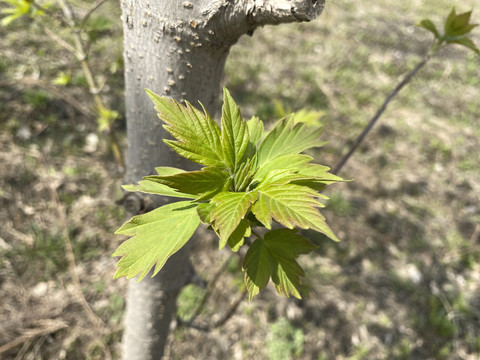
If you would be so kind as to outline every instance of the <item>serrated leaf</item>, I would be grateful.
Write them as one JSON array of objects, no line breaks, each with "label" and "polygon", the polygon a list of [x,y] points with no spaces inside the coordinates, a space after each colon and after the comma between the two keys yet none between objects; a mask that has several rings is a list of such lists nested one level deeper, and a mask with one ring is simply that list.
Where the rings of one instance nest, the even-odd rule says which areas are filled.
[{"label": "serrated leaf", "polygon": [[258,195],[258,199],[252,206],[252,211],[256,218],[266,227],[270,230],[272,218],[284,226],[290,229],[296,227],[315,230],[324,234],[335,241],[339,241],[335,235],[326,223],[324,218],[317,208],[325,206],[316,199],[320,194],[307,187],[294,184],[287,184],[285,185],[277,185],[261,189],[257,189]]},{"label": "serrated leaf", "polygon": [[240,164],[238,169],[234,176],[234,191],[244,191],[250,183],[255,174],[256,170],[255,171],[256,163],[256,157],[255,154],[252,158]]},{"label": "serrated leaf", "polygon": [[440,36],[438,31],[435,25],[432,21],[428,19],[424,19],[417,25],[426,29],[434,34],[436,38],[439,38]]},{"label": "serrated leaf", "polygon": [[185,173],[186,171],[182,169],[171,167],[156,167],[155,170],[156,171],[158,175],[165,176],[175,175],[181,173]]},{"label": "serrated leaf", "polygon": [[472,40],[466,37],[458,39],[451,41],[447,41],[447,43],[455,43],[466,47],[472,50],[476,53],[480,55],[480,51],[473,42]]},{"label": "serrated leaf", "polygon": [[212,197],[219,192],[223,190],[226,185],[229,181],[229,174],[226,172],[214,167],[206,167],[198,171],[184,172],[173,175],[165,176],[155,175],[143,177],[144,179],[162,184],[174,189],[180,192],[199,196],[198,201],[207,199]]},{"label": "serrated leaf", "polygon": [[185,106],[175,100],[157,95],[150,90],[146,90],[148,94],[154,103],[158,115],[165,123],[164,128],[177,140],[164,140],[166,143],[182,156],[197,163],[208,166],[216,166],[220,167],[224,166],[223,152],[222,147],[219,127],[203,107],[203,113],[187,102]]},{"label": "serrated leaf", "polygon": [[444,27],[446,36],[446,38],[454,38],[459,36],[464,35],[471,31],[478,24],[468,24],[471,16],[471,11],[456,15],[454,8],[448,17]]},{"label": "serrated leaf", "polygon": [[464,28],[464,27],[468,25],[471,15],[471,11],[456,15],[452,23],[452,30],[457,31]]},{"label": "serrated leaf", "polygon": [[283,229],[276,229],[265,233],[264,239],[268,247],[274,252],[276,257],[281,257],[294,259],[303,254],[307,254],[318,248],[305,237],[299,234],[297,230]]},{"label": "serrated leaf", "polygon": [[295,170],[299,170],[303,168],[313,159],[311,156],[300,154],[293,155],[285,155],[278,157],[259,168],[256,173],[254,177],[253,181],[260,181],[271,171],[275,169]]},{"label": "serrated leaf", "polygon": [[225,163],[232,173],[236,172],[239,166],[244,160],[244,156],[250,141],[246,122],[242,118],[240,110],[230,95],[230,94],[226,88],[224,88],[224,101],[222,109],[221,130],[221,142],[224,154]]},{"label": "serrated leaf", "polygon": [[455,8],[453,7],[446,20],[444,24],[444,28],[445,34],[447,34],[448,35],[451,30],[452,29],[454,20],[455,20],[456,14]]},{"label": "serrated leaf", "polygon": [[264,178],[256,185],[256,189],[262,189],[274,186],[284,185],[294,181],[305,180],[309,179],[311,177],[300,174],[294,170],[286,169],[274,169],[264,176]]},{"label": "serrated leaf", "polygon": [[299,290],[301,282],[300,283],[300,278],[305,276],[304,270],[300,267],[296,261],[292,259],[278,258],[274,267],[272,275],[272,280],[278,293],[282,295],[288,296],[292,295],[297,298],[301,300],[301,296]]},{"label": "serrated leaf", "polygon": [[251,229],[248,220],[244,219],[242,219],[237,227],[232,233],[228,239],[227,244],[234,252],[237,252],[244,243],[244,238],[247,237],[251,236]]},{"label": "serrated leaf", "polygon": [[122,188],[127,191],[134,192],[139,192],[159,195],[163,196],[183,198],[194,199],[198,196],[179,192],[165,185],[160,184],[152,181],[146,180],[142,180],[138,182],[138,185],[123,185]]},{"label": "serrated leaf", "polygon": [[256,147],[261,138],[262,138],[264,129],[264,125],[262,121],[257,117],[253,116],[250,120],[247,121],[247,125],[249,133],[250,138],[250,142]]},{"label": "serrated leaf", "polygon": [[18,1],[3,1],[13,6],[12,8],[8,8],[2,9],[0,11],[1,14],[10,14],[10,15],[3,17],[0,22],[2,26],[8,26],[12,22],[20,17],[28,14],[31,9],[31,5],[29,1],[22,0]]},{"label": "serrated leaf", "polygon": [[243,263],[243,268],[245,272],[245,282],[249,295],[249,301],[260,292],[259,291],[266,287],[274,269],[274,260],[264,242],[262,239],[256,239],[249,248],[245,256]]},{"label": "serrated leaf", "polygon": [[202,223],[207,224],[211,224],[211,215],[216,206],[212,203],[200,203],[197,208],[197,213]]},{"label": "serrated leaf", "polygon": [[281,120],[263,140],[260,144],[257,153],[258,160],[257,165],[260,168],[269,162],[281,156],[298,154],[310,148],[321,146],[325,144],[325,142],[319,140],[319,137],[323,131],[323,128],[313,129],[304,123],[299,123],[295,125],[292,116],[283,120]]},{"label": "serrated leaf", "polygon": [[295,124],[300,123],[305,123],[307,126],[312,127],[318,128],[318,127],[323,125],[320,120],[320,119],[326,115],[325,111],[321,111],[308,109],[301,109],[301,110],[295,113],[294,116],[294,120]]},{"label": "serrated leaf", "polygon": [[211,218],[214,223],[214,228],[218,231],[220,239],[219,248],[222,249],[233,232],[236,229],[240,222],[245,216],[252,203],[256,200],[257,194],[256,192],[221,192],[214,197],[211,201],[217,206],[212,213]]},{"label": "serrated leaf", "polygon": [[[127,191],[134,192],[138,191],[139,192],[159,195],[164,196],[184,198],[195,199],[196,196],[189,194],[179,192],[165,185],[159,184],[159,183],[147,180],[142,180],[138,182],[138,185],[123,185],[122,188]],[[155,170],[160,175],[173,175],[186,172],[186,171],[178,168],[168,167],[156,167]]]},{"label": "serrated leaf", "polygon": [[302,236],[297,234],[295,230],[282,229],[278,229],[266,233],[264,239],[257,239],[250,247],[245,256],[243,266],[245,273],[245,280],[249,295],[250,301],[262,289],[266,286],[270,277],[279,293],[288,296],[292,295],[298,298],[301,298],[299,291],[300,285],[300,277],[304,275],[304,271],[298,264],[295,259],[301,254],[306,254],[317,248]]},{"label": "serrated leaf", "polygon": [[263,227],[263,224],[259,221],[258,220],[252,212],[248,212],[245,218],[247,219],[252,227]]},{"label": "serrated leaf", "polygon": [[445,35],[445,39],[447,43],[453,42],[454,41],[458,39],[462,39],[467,33],[471,32],[471,30],[477,26],[479,25],[477,24],[468,24],[470,25],[465,25],[465,26],[452,32],[452,33]]},{"label": "serrated leaf", "polygon": [[300,180],[296,181],[292,181],[292,183],[304,186],[307,186],[317,191],[321,191],[328,185],[336,182],[340,182],[347,181],[333,174],[328,172],[330,169],[329,167],[317,164],[309,164],[299,171],[299,174],[312,177],[309,179]]},{"label": "serrated leaf", "polygon": [[130,221],[125,224],[115,233],[133,236],[120,245],[112,256],[122,256],[117,265],[118,269],[113,278],[117,278],[125,276],[129,279],[138,275],[138,281],[144,278],[155,265],[153,275],[157,274],[164,265],[168,258],[182,248],[191,237],[200,223],[196,208],[197,204],[193,204],[188,201],[182,201],[160,207],[148,213],[132,217]]},{"label": "serrated leaf", "polygon": [[268,250],[271,257],[270,261],[271,263],[273,258],[273,265],[271,277],[277,292],[286,296],[292,295],[300,299],[301,297],[299,290],[301,282],[299,278],[305,275],[303,270],[298,264],[295,259],[301,254],[306,254],[312,251],[316,248],[312,243],[302,236],[297,234],[295,230],[281,229],[276,229],[265,234],[264,243]]}]

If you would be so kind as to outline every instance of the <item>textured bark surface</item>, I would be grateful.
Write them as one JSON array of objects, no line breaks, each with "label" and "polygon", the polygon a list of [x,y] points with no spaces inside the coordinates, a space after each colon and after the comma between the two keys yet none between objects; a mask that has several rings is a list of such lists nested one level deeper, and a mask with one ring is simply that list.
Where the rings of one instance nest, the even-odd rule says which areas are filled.
[{"label": "textured bark surface", "polygon": [[[156,166],[171,166],[183,168],[189,166],[162,142],[167,135],[154,111],[152,103],[143,90],[147,88],[157,93],[196,104],[199,99],[210,113],[215,113],[224,65],[230,48],[242,34],[252,34],[256,27],[271,24],[312,20],[322,12],[324,1],[315,0],[303,1],[274,0],[254,1],[199,0],[195,1],[139,0],[121,0],[124,32],[124,43],[127,131],[128,141],[126,183],[135,183],[143,176],[153,173]],[[138,283],[133,280],[130,284],[126,310],[123,359],[131,360],[161,359],[163,352],[178,292],[189,281],[192,274],[188,256],[188,248],[184,248],[172,257],[158,275],[153,278],[147,277]],[[126,207],[131,213],[138,213],[166,203],[168,199],[144,199],[136,195],[127,196]]]}]

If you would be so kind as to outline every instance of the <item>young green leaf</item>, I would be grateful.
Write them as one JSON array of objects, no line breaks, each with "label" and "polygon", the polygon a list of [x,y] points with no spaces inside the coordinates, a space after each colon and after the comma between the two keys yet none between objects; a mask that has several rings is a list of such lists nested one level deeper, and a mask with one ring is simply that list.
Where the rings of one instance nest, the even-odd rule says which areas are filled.
[{"label": "young green leaf", "polygon": [[250,120],[247,121],[248,132],[249,130],[250,142],[254,145],[255,149],[262,136],[263,136],[264,126],[263,122],[257,117],[253,116]]},{"label": "young green leaf", "polygon": [[212,213],[216,206],[212,203],[208,202],[209,203],[200,203],[197,208],[197,213],[202,223],[210,225],[212,223],[211,216]]},{"label": "young green leaf", "polygon": [[255,166],[256,168],[256,154],[253,157],[240,164],[234,176],[233,183],[234,181],[234,191],[244,191],[250,183],[254,176],[256,171]]},{"label": "young green leaf", "polygon": [[292,295],[297,298],[301,300],[301,296],[299,290],[301,282],[300,281],[300,277],[304,277],[305,273],[295,260],[286,258],[279,257],[275,259],[276,261],[272,275],[272,280],[278,293],[282,295],[288,296]]},{"label": "young green leaf", "polygon": [[147,180],[142,180],[138,182],[138,185],[123,185],[122,188],[127,191],[132,192],[139,192],[152,194],[171,197],[185,198],[190,199],[194,199],[198,196],[179,192],[165,185],[159,184],[159,183]]},{"label": "young green leaf", "polygon": [[222,145],[220,137],[220,130],[218,126],[205,109],[203,113],[187,102],[185,106],[175,100],[157,95],[150,90],[146,90],[148,94],[154,103],[159,116],[165,123],[164,128],[178,141],[170,140],[163,140],[172,148],[183,157],[202,165],[224,167],[224,163]]},{"label": "young green leaf", "polygon": [[214,223],[214,228],[219,232],[220,241],[219,248],[222,249],[226,244],[228,239],[244,217],[249,209],[251,204],[256,200],[257,194],[256,192],[221,192],[212,199],[212,202],[216,204],[216,208],[212,211],[211,219]]},{"label": "young green leaf", "polygon": [[264,127],[263,122],[257,117],[253,117],[247,121],[247,126],[249,134],[250,139],[245,155],[246,159],[252,158],[256,156],[257,150],[257,145],[263,135],[263,131]]},{"label": "young green leaf", "polygon": [[299,171],[305,167],[313,158],[307,155],[299,154],[295,154],[293,155],[285,155],[278,157],[259,168],[256,173],[254,177],[253,181],[260,182],[267,174],[273,170],[280,169],[296,171]]},{"label": "young green leaf", "polygon": [[232,233],[228,239],[227,244],[233,251],[237,252],[239,249],[244,243],[244,238],[247,237],[251,236],[251,229],[248,220],[244,219],[242,219],[237,227]]},{"label": "young green leaf", "polygon": [[340,241],[325,222],[325,218],[321,215],[317,208],[325,206],[316,199],[316,197],[322,196],[308,187],[291,184],[277,185],[264,188],[257,188],[258,195],[258,199],[252,206],[252,211],[256,218],[266,227],[270,230],[272,218],[284,226],[290,229],[296,227],[315,230],[324,234],[335,241]]},{"label": "young green leaf", "polygon": [[323,125],[321,121],[322,118],[326,115],[326,111],[321,111],[309,109],[302,109],[299,111],[294,113],[293,115],[295,124],[300,123],[304,123],[308,126],[312,128],[318,128],[318,127]]},{"label": "young green leaf", "polygon": [[[134,192],[138,191],[139,192],[152,194],[164,196],[194,199],[197,197],[190,194],[182,193],[165,185],[155,182],[148,180],[142,180],[138,182],[138,185],[123,185],[122,188],[127,191]],[[159,175],[173,175],[186,172],[184,170],[176,168],[170,167],[157,167],[155,169]]]},{"label": "young green leaf", "polygon": [[262,239],[256,239],[249,248],[245,256],[243,263],[243,267],[245,274],[245,282],[249,295],[249,300],[251,300],[264,288],[265,288],[274,270],[274,260],[264,242]]},{"label": "young green leaf", "polygon": [[291,258],[294,259],[303,254],[307,254],[318,248],[306,238],[298,233],[298,230],[284,229],[276,229],[266,233],[264,237],[266,244],[277,257]]},{"label": "young green leaf", "polygon": [[156,167],[155,170],[159,176],[167,176],[174,175],[182,173],[185,173],[186,171],[182,169],[171,167]]},{"label": "young green leaf", "polygon": [[463,46],[468,48],[472,50],[479,55],[480,55],[480,49],[476,47],[476,46],[471,39],[466,37],[462,37],[454,40],[450,40],[446,42],[449,43],[455,43]]},{"label": "young green leaf", "polygon": [[471,29],[476,25],[468,25],[471,15],[471,11],[456,15],[455,8],[453,8],[446,20],[444,27],[445,33],[448,37],[454,37],[458,36],[463,35],[471,31]]},{"label": "young green leaf", "polygon": [[304,123],[299,123],[295,125],[292,117],[289,117],[277,123],[277,124],[273,129],[263,140],[260,144],[257,152],[258,160],[258,167],[261,168],[269,162],[281,156],[298,154],[310,148],[321,146],[325,144],[325,142],[319,140],[319,137],[323,131],[323,128],[312,129]]},{"label": "young green leaf", "polygon": [[27,0],[4,0],[3,2],[9,4],[14,7],[5,8],[0,10],[0,14],[8,14],[8,16],[3,17],[0,22],[2,26],[6,26],[18,18],[22,16],[27,15],[31,12],[31,2]]},{"label": "young green leaf", "polygon": [[144,179],[162,184],[174,189],[180,192],[195,195],[201,198],[196,201],[208,199],[212,197],[219,192],[223,190],[229,181],[229,177],[228,173],[217,168],[213,167],[206,167],[198,171],[185,172],[167,176],[153,175],[144,177]]},{"label": "young green leaf", "polygon": [[245,280],[249,294],[250,301],[262,289],[266,286],[270,277],[279,293],[287,296],[292,295],[298,298],[301,298],[299,290],[300,286],[300,277],[304,277],[304,272],[295,260],[300,254],[306,254],[317,248],[305,238],[297,234],[295,230],[283,229],[277,229],[266,233],[264,239],[257,239],[250,247],[246,254],[243,266],[245,273]]},{"label": "young green leaf", "polygon": [[262,238],[256,239],[247,251],[243,265],[246,285],[251,299],[267,284],[270,277],[279,294],[300,296],[300,277],[305,274],[296,261],[298,255],[312,251],[314,247],[310,242],[296,233],[293,228],[312,229],[323,233],[334,240],[338,240],[326,223],[318,208],[323,206],[318,198],[326,198],[315,190],[342,179],[329,173],[327,167],[310,163],[314,158],[300,153],[310,148],[323,145],[319,139],[322,129],[313,128],[305,123],[295,123],[292,117],[282,120],[264,137],[263,123],[255,117],[244,123],[237,105],[225,88],[221,129],[215,124],[206,111],[202,112],[192,107],[188,102],[185,106],[175,101],[148,92],[155,104],[160,117],[164,120],[166,129],[176,140],[165,140],[176,151],[187,158],[206,166],[200,170],[188,172],[170,167],[156,167],[158,175],[146,176],[137,186],[127,185],[126,189],[162,195],[191,198],[193,202],[184,201],[164,206],[149,213],[134,217],[120,228],[116,233],[134,236],[118,247],[113,256],[121,256],[115,277],[126,276],[130,278],[138,275],[140,281],[155,265],[154,275],[160,270],[170,256],[180,249],[188,240],[201,222],[211,226],[220,238],[219,245],[220,250],[227,245],[234,251],[238,251],[252,232],[251,226],[264,226],[270,229],[273,220],[288,228],[270,231]]},{"label": "young green leaf", "polygon": [[200,223],[196,209],[197,205],[187,201],[180,201],[156,209],[148,213],[132,217],[130,221],[125,224],[115,233],[133,236],[120,245],[112,256],[123,256],[117,264],[118,268],[114,278],[125,276],[129,279],[138,275],[138,282],[145,277],[153,266],[155,267],[152,277],[159,272],[169,257],[182,248],[191,237]]},{"label": "young green leaf", "polygon": [[440,35],[436,27],[432,21],[428,19],[424,19],[417,25],[424,28],[431,32],[435,35],[435,38],[439,39],[440,37]]},{"label": "young green leaf", "polygon": [[456,16],[456,11],[454,7],[453,7],[446,20],[444,24],[444,28],[445,34],[447,34],[448,35],[451,30],[452,28],[453,30],[453,24],[455,20]]},{"label": "young green leaf", "polygon": [[301,180],[307,180],[312,178],[310,177],[299,174],[297,171],[289,169],[274,169],[264,176],[260,183],[256,184],[256,189],[263,189],[274,186],[285,185],[291,182]]},{"label": "young green leaf", "polygon": [[225,162],[231,173],[235,173],[242,162],[250,141],[247,125],[245,121],[243,120],[239,109],[226,88],[224,90],[224,101],[222,109],[221,130],[221,142],[223,149]]},{"label": "young green leaf", "polygon": [[295,184],[309,187],[317,191],[321,191],[328,185],[337,182],[341,182],[345,180],[335,175],[328,172],[331,168],[317,164],[309,164],[299,171],[299,174],[311,178],[296,180],[292,181],[292,184]]}]

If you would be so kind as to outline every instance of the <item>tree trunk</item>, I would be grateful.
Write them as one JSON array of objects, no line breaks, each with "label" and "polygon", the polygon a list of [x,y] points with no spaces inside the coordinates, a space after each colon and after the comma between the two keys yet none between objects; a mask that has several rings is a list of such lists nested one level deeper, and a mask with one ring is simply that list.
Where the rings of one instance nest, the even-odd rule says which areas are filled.
[{"label": "tree trunk", "polygon": [[[255,28],[262,25],[313,20],[323,10],[324,0],[297,1],[293,0],[264,0],[260,1],[206,0],[174,1],[162,0],[121,0],[124,39],[127,133],[128,146],[125,182],[129,184],[137,182],[143,176],[153,173],[156,166],[170,166],[184,168],[188,165],[161,141],[167,136],[144,89],[150,89],[158,94],[169,96],[180,101],[186,100],[195,105],[200,100],[210,113],[214,113],[225,62],[230,48],[242,34],[252,34]],[[124,339],[124,359],[133,360],[160,359],[163,353],[171,319],[175,312],[176,297],[181,288],[189,281],[192,274],[187,246],[180,251],[170,258],[160,273],[153,278],[148,276],[140,282],[131,281],[128,295]],[[134,214],[150,210],[169,201],[165,198],[146,199],[136,194],[128,194],[125,205],[128,211]]]}]

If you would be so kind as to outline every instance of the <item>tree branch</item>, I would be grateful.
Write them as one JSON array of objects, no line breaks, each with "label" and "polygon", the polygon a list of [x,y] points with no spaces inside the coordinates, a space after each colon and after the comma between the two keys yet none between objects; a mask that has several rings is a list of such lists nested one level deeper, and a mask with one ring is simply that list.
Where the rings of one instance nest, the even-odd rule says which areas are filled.
[{"label": "tree branch", "polygon": [[385,100],[381,106],[370,120],[368,124],[359,136],[358,136],[348,152],[341,159],[331,172],[334,174],[338,174],[345,164],[356,150],[373,127],[377,121],[386,109],[391,100],[401,91],[403,87],[409,83],[413,77],[430,59],[432,55],[428,54],[422,61],[417,64],[415,68],[408,73],[403,79],[395,88]]},{"label": "tree branch", "polygon": [[256,28],[266,25],[276,25],[284,23],[301,22],[308,22],[317,18],[323,11],[325,0],[246,0],[226,1],[218,0],[212,2],[202,10],[202,15],[206,15],[205,27],[214,32],[217,38],[220,42],[235,43],[240,36],[244,34],[252,34]]}]

